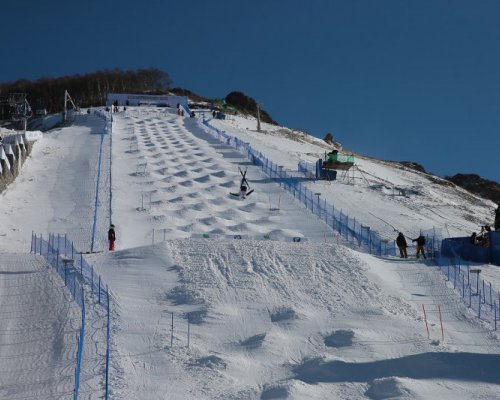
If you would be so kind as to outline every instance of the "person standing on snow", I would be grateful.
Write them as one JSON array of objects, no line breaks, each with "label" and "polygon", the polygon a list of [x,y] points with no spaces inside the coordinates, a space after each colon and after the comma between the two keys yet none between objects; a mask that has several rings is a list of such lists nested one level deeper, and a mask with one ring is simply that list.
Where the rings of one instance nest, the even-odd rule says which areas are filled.
[{"label": "person standing on snow", "polygon": [[408,258],[407,251],[407,243],[405,238],[402,232],[399,232],[398,236],[396,240],[396,243],[399,249],[400,253],[400,258]]},{"label": "person standing on snow", "polygon": [[417,249],[416,258],[418,259],[420,254],[422,255],[425,260],[426,258],[425,252],[424,250],[425,242],[425,238],[421,233],[420,236],[417,238],[412,240],[412,242],[417,242]]},{"label": "person standing on snow", "polygon": [[108,231],[109,249],[110,251],[114,251],[115,249],[115,244],[116,236],[114,228],[115,227],[112,223]]}]

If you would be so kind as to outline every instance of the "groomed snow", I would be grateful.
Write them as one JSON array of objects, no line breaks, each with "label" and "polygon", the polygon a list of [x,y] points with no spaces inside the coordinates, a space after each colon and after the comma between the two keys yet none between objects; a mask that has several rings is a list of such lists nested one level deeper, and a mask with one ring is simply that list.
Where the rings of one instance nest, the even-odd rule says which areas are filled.
[{"label": "groomed snow", "polygon": [[[497,334],[481,324],[445,281],[433,262],[376,257],[351,250],[320,221],[246,159],[205,132],[195,119],[185,119],[161,110],[128,107],[127,113],[114,114],[112,158],[113,221],[117,231],[117,252],[106,251],[106,232],[109,219],[109,135],[103,140],[103,159],[95,249],[103,252],[87,256],[112,292],[111,398],[118,399],[435,399],[491,399],[498,398],[500,347]],[[3,366],[7,357],[8,370],[20,370],[27,366],[31,378],[43,387],[36,398],[51,398],[50,390],[71,390],[71,373],[49,382],[46,375],[56,376],[62,358],[72,369],[76,347],[72,339],[79,326],[79,310],[53,272],[36,256],[28,256],[31,232],[66,232],[80,250],[90,250],[100,138],[103,120],[89,115],[80,115],[74,125],[46,133],[37,142],[19,177],[0,197],[0,257],[4,278],[24,278],[24,274],[9,275],[13,265],[5,262],[14,251],[20,266],[38,265],[36,274],[56,288],[40,300],[36,290],[15,289],[0,279],[1,304],[14,304],[21,292],[37,305],[37,317],[19,307],[3,317],[6,334],[12,332],[20,318],[28,328],[17,341],[0,343]],[[370,159],[356,154],[357,171],[352,185],[346,180],[309,183],[311,190],[388,239],[394,239],[397,230],[415,238],[421,229],[440,229],[444,236],[467,235],[492,220],[493,204],[431,176],[406,169],[397,164]],[[295,171],[299,160],[313,162],[329,148],[322,141],[288,129],[263,124],[264,133],[255,132],[255,120],[237,116],[225,121],[211,120],[211,124],[243,140],[280,165]],[[92,313],[88,324],[96,329],[85,339],[98,349],[85,367],[85,389],[80,398],[102,398],[102,348],[102,320]],[[237,167],[247,169],[247,178],[255,192],[244,201],[228,194],[238,190],[240,176]],[[69,328],[51,330],[47,344],[40,345],[43,336],[28,321],[50,321]],[[7,381],[12,393],[22,393],[23,382],[17,381],[2,367],[0,397],[11,399],[1,392]],[[22,356],[37,351],[43,355],[47,368],[37,369],[37,361]],[[495,284],[500,282],[496,266],[481,266]],[[421,305],[426,308],[430,331],[428,339]],[[396,192],[394,187],[405,188],[405,197]],[[444,339],[439,319],[439,308],[442,312]],[[293,237],[308,239],[296,244]],[[275,240],[263,240],[268,233]]]}]

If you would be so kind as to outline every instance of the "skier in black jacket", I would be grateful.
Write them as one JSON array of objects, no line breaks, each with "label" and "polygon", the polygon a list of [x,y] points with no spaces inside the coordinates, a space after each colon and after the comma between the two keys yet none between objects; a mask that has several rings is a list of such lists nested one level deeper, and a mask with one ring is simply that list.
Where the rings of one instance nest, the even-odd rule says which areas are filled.
[{"label": "skier in black jacket", "polygon": [[407,243],[405,238],[402,232],[399,232],[398,236],[396,240],[396,243],[399,249],[400,253],[400,258],[408,258],[407,251]]},{"label": "skier in black jacket", "polygon": [[109,249],[110,251],[114,251],[115,249],[115,244],[116,236],[114,228],[115,227],[112,223],[108,231]]},{"label": "skier in black jacket", "polygon": [[412,242],[417,242],[417,249],[416,258],[418,259],[420,254],[422,255],[425,260],[426,258],[425,252],[424,250],[425,242],[425,238],[421,233],[420,236],[417,238],[412,240]]}]

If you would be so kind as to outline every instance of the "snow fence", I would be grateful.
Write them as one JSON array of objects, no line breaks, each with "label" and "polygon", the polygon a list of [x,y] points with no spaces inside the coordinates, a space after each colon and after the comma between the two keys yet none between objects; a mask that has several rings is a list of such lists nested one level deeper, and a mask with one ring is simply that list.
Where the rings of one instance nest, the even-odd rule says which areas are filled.
[{"label": "snow fence", "polygon": [[32,234],[31,243],[31,252],[43,256],[49,264],[53,267],[64,282],[76,303],[82,308],[82,319],[78,343],[77,356],[75,372],[74,400],[78,399],[80,384],[81,365],[84,356],[83,347],[85,338],[86,310],[85,294],[87,293],[106,311],[106,342],[105,365],[105,388],[104,399],[109,399],[109,382],[110,344],[110,299],[108,287],[104,283],[99,275],[95,272],[93,267],[86,261],[82,252],[78,252],[74,247],[73,242],[69,241],[66,235],[56,234],[49,234],[44,240],[43,235]]},{"label": "snow fence", "polygon": [[500,291],[493,288],[491,282],[486,281],[480,277],[481,269],[476,266],[471,266],[469,262],[464,260],[460,254],[461,249],[460,242],[446,241],[446,251],[450,253],[448,257],[438,257],[436,260],[437,264],[442,272],[446,277],[447,281],[453,284],[454,289],[464,302],[475,314],[480,320],[486,323],[496,331],[497,329],[497,324],[500,319]]}]

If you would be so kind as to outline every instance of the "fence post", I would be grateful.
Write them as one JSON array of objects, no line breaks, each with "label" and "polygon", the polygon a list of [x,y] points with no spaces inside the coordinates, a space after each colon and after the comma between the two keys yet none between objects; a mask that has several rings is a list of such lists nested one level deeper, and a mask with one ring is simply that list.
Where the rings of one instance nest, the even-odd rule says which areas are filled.
[{"label": "fence post", "polygon": [[[483,304],[486,304],[485,286],[485,282],[483,278],[482,282],[482,286],[483,300]],[[479,280],[479,276],[478,274],[478,278]]]},{"label": "fence post", "polygon": [[496,302],[495,300],[494,309],[494,328],[496,332],[497,329],[497,313]]},{"label": "fence post", "polygon": [[33,243],[34,231],[32,231],[31,240],[31,242],[30,253],[34,252],[33,251]]},{"label": "fence post", "polygon": [[109,291],[108,287],[106,284],[107,306],[107,325],[106,334],[107,338],[106,339],[107,342],[106,347],[106,359],[105,380],[105,400],[109,400],[109,373],[110,351],[110,310]]},{"label": "fence post", "polygon": [[40,248],[39,250],[41,256],[42,254],[42,246],[43,236],[41,233],[40,238]]},{"label": "fence post", "polygon": [[481,316],[481,302],[482,304],[481,296],[481,292],[479,292],[478,295],[478,317],[480,320]]},{"label": "fence post", "polygon": [[346,219],[346,240],[348,244],[349,242],[349,217],[347,214]]},{"label": "fence post", "polygon": [[491,282],[489,282],[489,286],[490,300],[490,308],[492,311],[493,307],[492,294],[492,287]]},{"label": "fence post", "polygon": [[171,347],[173,347],[173,338],[174,322],[174,314],[172,311],[171,316]]},{"label": "fence post", "polygon": [[78,400],[79,383],[78,368],[78,364],[80,357],[80,339],[78,334],[76,334],[76,341],[78,345],[77,350],[77,364],[75,367],[75,382],[73,394],[73,400]]}]

